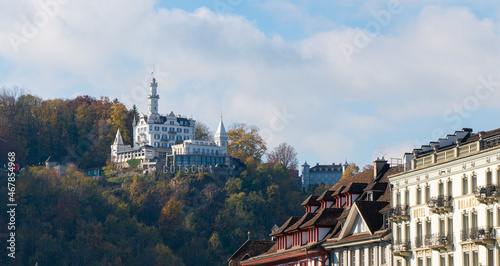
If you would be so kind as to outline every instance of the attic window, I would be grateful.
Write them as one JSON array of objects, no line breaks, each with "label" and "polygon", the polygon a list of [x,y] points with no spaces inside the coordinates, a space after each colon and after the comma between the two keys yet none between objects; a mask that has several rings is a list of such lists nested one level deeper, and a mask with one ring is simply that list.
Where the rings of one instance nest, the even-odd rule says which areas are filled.
[{"label": "attic window", "polygon": [[367,195],[367,201],[373,201],[373,192],[368,192]]},{"label": "attic window", "polygon": [[355,222],[355,225],[351,233],[354,234],[362,233],[368,231],[368,230],[364,222],[360,216],[358,216]]}]

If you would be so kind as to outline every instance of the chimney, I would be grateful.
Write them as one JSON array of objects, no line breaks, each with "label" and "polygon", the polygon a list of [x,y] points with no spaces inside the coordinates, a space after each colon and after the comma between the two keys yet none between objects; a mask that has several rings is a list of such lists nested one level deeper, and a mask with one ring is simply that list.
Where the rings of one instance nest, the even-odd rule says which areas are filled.
[{"label": "chimney", "polygon": [[387,165],[387,161],[385,160],[383,156],[382,156],[381,160],[378,156],[377,158],[374,162],[374,179],[379,175],[385,165]]}]

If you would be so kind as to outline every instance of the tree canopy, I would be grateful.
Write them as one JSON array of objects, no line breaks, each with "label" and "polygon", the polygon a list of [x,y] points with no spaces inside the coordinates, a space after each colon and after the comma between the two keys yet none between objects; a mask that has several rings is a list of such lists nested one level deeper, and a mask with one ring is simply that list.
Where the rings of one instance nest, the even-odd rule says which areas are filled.
[{"label": "tree canopy", "polygon": [[351,163],[353,164],[349,164],[346,169],[341,178],[344,178],[352,176],[358,173],[359,171],[359,167],[355,165],[357,164]]},{"label": "tree canopy", "polygon": [[236,123],[231,126],[229,131],[227,132],[228,136],[228,153],[235,157],[240,159],[244,162],[251,158],[255,159],[258,162],[260,162],[267,149],[266,144],[262,137],[259,133],[259,128],[253,125],[249,126],[243,123]]},{"label": "tree canopy", "polygon": [[214,133],[206,124],[197,121],[195,127],[195,139],[200,140],[204,140],[209,141],[214,139]]},{"label": "tree canopy", "polygon": [[276,163],[280,163],[290,170],[296,170],[298,165],[297,153],[293,147],[285,142],[283,142],[273,149],[267,156],[267,162],[271,164],[271,165],[275,165]]}]

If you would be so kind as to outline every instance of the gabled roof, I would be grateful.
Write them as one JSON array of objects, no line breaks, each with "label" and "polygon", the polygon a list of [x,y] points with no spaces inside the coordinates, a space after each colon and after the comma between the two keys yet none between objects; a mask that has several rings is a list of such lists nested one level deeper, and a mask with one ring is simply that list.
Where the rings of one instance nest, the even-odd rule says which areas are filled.
[{"label": "gabled roof", "polygon": [[327,190],[323,192],[317,199],[317,201],[335,201],[335,198],[332,196],[334,192],[335,191]]},{"label": "gabled roof", "polygon": [[[342,190],[347,186],[341,186],[337,188],[332,194],[332,196],[336,196],[340,194],[342,194]],[[331,189],[330,189],[330,190],[334,191]]]},{"label": "gabled roof", "polygon": [[369,229],[372,233],[381,229],[383,225],[383,216],[380,211],[385,207],[391,203],[389,202],[364,201],[356,201],[355,204],[366,223]]},{"label": "gabled roof", "polygon": [[366,183],[351,183],[345,187],[341,192],[342,194],[349,193],[359,193],[359,194],[363,192],[367,185]]},{"label": "gabled roof", "polygon": [[371,235],[378,230],[382,229],[383,223],[383,216],[379,211],[391,203],[387,202],[364,201],[355,201],[352,208],[351,208],[347,217],[345,225],[340,234],[339,237],[344,238],[350,235],[349,232],[351,232],[353,226],[355,226],[354,219],[359,216],[365,224],[369,231],[370,236]]},{"label": "gabled roof", "polygon": [[352,176],[340,179],[340,180],[328,190],[332,191],[336,191],[331,195],[335,196],[343,193],[342,190],[346,187],[352,183],[370,183],[373,179],[373,169],[369,169],[362,172]]},{"label": "gabled roof", "polygon": [[278,235],[282,233],[291,226],[295,224],[301,217],[298,217],[292,216],[278,229],[270,234],[270,236],[274,236]]},{"label": "gabled roof", "polygon": [[260,255],[266,252],[272,248],[276,243],[273,241],[261,240],[257,240],[255,241],[246,241],[228,260],[240,261],[248,258]]},{"label": "gabled roof", "polygon": [[340,217],[344,210],[341,208],[326,208],[324,209],[323,209],[307,222],[303,224],[300,228],[305,228],[313,226],[322,227],[335,227],[336,224],[338,220],[338,217]]},{"label": "gabled roof", "polygon": [[317,201],[318,197],[318,196],[311,195],[300,205],[305,206],[309,205],[312,206],[321,206],[321,204]]},{"label": "gabled roof", "polygon": [[285,233],[290,232],[297,230],[304,224],[310,220],[318,214],[316,213],[306,213],[294,224],[287,229],[286,228]]}]

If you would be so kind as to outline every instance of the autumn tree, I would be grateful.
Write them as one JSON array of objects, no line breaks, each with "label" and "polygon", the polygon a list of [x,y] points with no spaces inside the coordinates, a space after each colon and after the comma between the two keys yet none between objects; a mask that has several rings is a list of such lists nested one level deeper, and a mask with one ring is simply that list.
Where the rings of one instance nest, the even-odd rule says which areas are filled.
[{"label": "autumn tree", "polygon": [[265,153],[267,149],[265,142],[259,133],[259,128],[256,126],[249,126],[243,123],[237,123],[232,125],[230,130],[227,132],[228,136],[228,153],[234,157],[238,158],[244,162],[250,157],[254,158],[258,162],[260,162],[262,157]]},{"label": "autumn tree", "polygon": [[120,129],[123,140],[126,142],[130,141],[129,132],[125,123],[126,123],[127,117],[127,110],[125,106],[123,104],[119,103],[115,103],[111,108],[111,114],[109,120],[108,118],[108,123],[109,123],[115,127],[116,129]]},{"label": "autumn tree", "polygon": [[183,213],[182,208],[182,203],[174,197],[172,197],[162,209],[161,212],[160,217],[158,221],[159,227],[167,232],[171,229],[178,225],[179,225],[182,220]]},{"label": "autumn tree", "polygon": [[214,136],[214,132],[205,124],[201,122],[196,122],[195,131],[195,139],[198,140],[213,140]]},{"label": "autumn tree", "polygon": [[359,171],[359,167],[355,165],[357,164],[351,163],[353,164],[349,164],[346,169],[341,178],[344,178],[352,176],[358,173]]},{"label": "autumn tree", "polygon": [[285,142],[283,142],[273,149],[267,156],[267,161],[272,165],[277,164],[275,163],[280,163],[285,166],[288,170],[293,170],[297,169],[298,164],[297,153],[293,147]]}]

